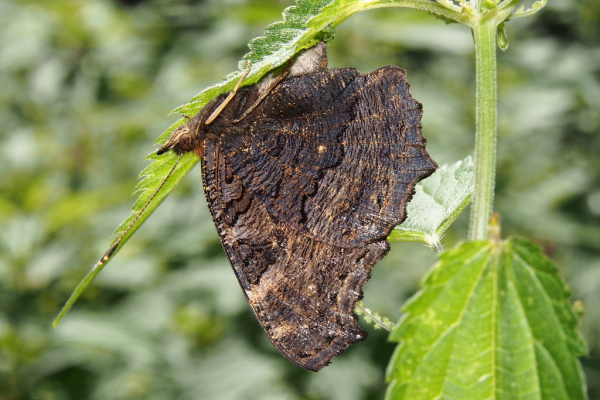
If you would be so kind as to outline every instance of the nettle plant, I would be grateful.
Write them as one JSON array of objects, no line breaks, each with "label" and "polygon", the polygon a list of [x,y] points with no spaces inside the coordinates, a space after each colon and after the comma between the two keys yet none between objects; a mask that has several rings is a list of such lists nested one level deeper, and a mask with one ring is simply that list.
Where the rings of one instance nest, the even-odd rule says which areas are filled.
[{"label": "nettle plant", "polygon": [[[500,399],[517,398],[540,399],[586,399],[584,377],[577,357],[587,353],[586,345],[576,330],[579,320],[568,300],[570,292],[554,264],[530,240],[514,238],[501,239],[499,219],[493,212],[497,131],[497,94],[496,47],[508,48],[504,24],[514,18],[531,16],[545,5],[545,0],[538,1],[527,9],[517,0],[354,0],[314,1],[302,0],[284,11],[284,20],[267,27],[265,36],[250,41],[250,51],[239,64],[240,70],[227,76],[224,81],[208,88],[173,112],[195,116],[214,98],[233,89],[251,60],[251,65],[243,82],[245,86],[255,84],[270,71],[285,64],[302,50],[333,39],[335,27],[357,12],[386,7],[407,7],[426,11],[437,18],[466,25],[473,31],[476,59],[476,135],[474,156],[439,169],[431,176],[417,185],[416,192],[407,209],[408,218],[389,235],[389,241],[421,241],[431,247],[439,259],[424,279],[420,291],[403,306],[404,315],[397,325],[358,304],[357,312],[378,326],[390,330],[389,340],[398,343],[387,369],[387,399]],[[135,190],[141,192],[130,217],[117,228],[111,249],[79,284],[55,321],[56,325],[103,267],[179,182],[201,159],[193,152],[185,153],[176,165],[179,155],[169,152],[160,156],[153,153],[147,157],[153,162],[140,173],[141,179]],[[443,234],[470,202],[471,212],[468,238],[453,249],[443,250],[440,241]],[[188,121],[183,117],[158,138],[157,144],[163,145],[175,130]]]}]

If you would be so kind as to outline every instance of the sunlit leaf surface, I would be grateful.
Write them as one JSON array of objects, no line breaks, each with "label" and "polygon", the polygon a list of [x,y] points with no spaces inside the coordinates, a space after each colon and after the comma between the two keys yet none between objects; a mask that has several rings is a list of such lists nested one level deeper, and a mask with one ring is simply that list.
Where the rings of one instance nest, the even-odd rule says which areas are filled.
[{"label": "sunlit leaf surface", "polygon": [[387,378],[390,383],[387,394],[387,400],[464,399],[586,399],[581,368],[576,356],[586,354],[586,346],[576,330],[578,319],[567,300],[570,294],[555,265],[531,242],[521,239],[512,239],[505,242],[482,241],[465,243],[441,255],[441,259],[424,281],[423,288],[405,307],[406,314],[390,337],[392,341],[400,342],[388,367]]}]

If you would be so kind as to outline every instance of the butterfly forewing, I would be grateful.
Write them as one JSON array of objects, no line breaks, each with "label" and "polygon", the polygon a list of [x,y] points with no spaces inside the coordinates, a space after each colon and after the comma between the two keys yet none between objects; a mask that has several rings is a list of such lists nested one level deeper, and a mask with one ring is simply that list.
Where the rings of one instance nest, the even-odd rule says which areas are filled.
[{"label": "butterfly forewing", "polygon": [[380,241],[360,248],[348,249],[319,242],[272,218],[262,203],[256,200],[243,186],[240,179],[236,177],[229,181],[227,175],[227,160],[220,150],[221,144],[218,138],[206,139],[202,168],[207,200],[221,240],[247,298],[262,327],[275,347],[289,360],[306,369],[319,370],[350,345],[366,337],[366,333],[357,326],[354,307],[362,295],[362,288],[369,276],[373,264],[385,255],[388,249],[387,241]]},{"label": "butterfly forewing", "polygon": [[[385,238],[393,228],[405,219],[405,207],[418,181],[432,172],[436,166],[425,150],[420,125],[421,105],[410,97],[403,70],[390,66],[363,75],[352,69],[330,70],[288,79],[279,84],[252,114],[252,119],[244,121],[222,139],[225,156],[243,183],[273,216],[317,240],[344,247],[358,246]],[[280,112],[275,111],[278,103],[285,105]]]}]

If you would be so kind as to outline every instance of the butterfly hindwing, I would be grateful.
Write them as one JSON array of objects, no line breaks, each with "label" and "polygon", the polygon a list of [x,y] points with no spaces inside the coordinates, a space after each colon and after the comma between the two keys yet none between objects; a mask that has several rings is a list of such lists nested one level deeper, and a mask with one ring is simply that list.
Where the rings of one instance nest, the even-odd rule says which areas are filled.
[{"label": "butterfly hindwing", "polygon": [[389,244],[384,240],[354,249],[338,247],[317,241],[278,221],[269,214],[262,202],[256,200],[243,185],[239,177],[228,174],[228,162],[222,153],[220,138],[210,137],[205,141],[204,157],[202,164],[203,177],[207,201],[221,240],[246,296],[262,327],[275,347],[289,360],[306,369],[319,370],[350,345],[365,338],[366,334],[356,323],[354,308],[357,302],[362,296],[362,288],[369,276],[373,265],[387,253]]}]

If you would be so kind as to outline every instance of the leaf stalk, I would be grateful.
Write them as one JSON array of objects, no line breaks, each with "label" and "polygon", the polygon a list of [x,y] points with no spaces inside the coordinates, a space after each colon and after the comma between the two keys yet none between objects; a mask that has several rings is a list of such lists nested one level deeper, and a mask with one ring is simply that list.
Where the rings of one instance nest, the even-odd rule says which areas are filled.
[{"label": "leaf stalk", "polygon": [[475,155],[475,186],[471,211],[469,234],[469,240],[483,240],[487,238],[488,226],[493,207],[495,180],[497,133],[497,79],[496,40],[497,20],[484,18],[471,25],[475,42],[476,70],[476,132]]}]

